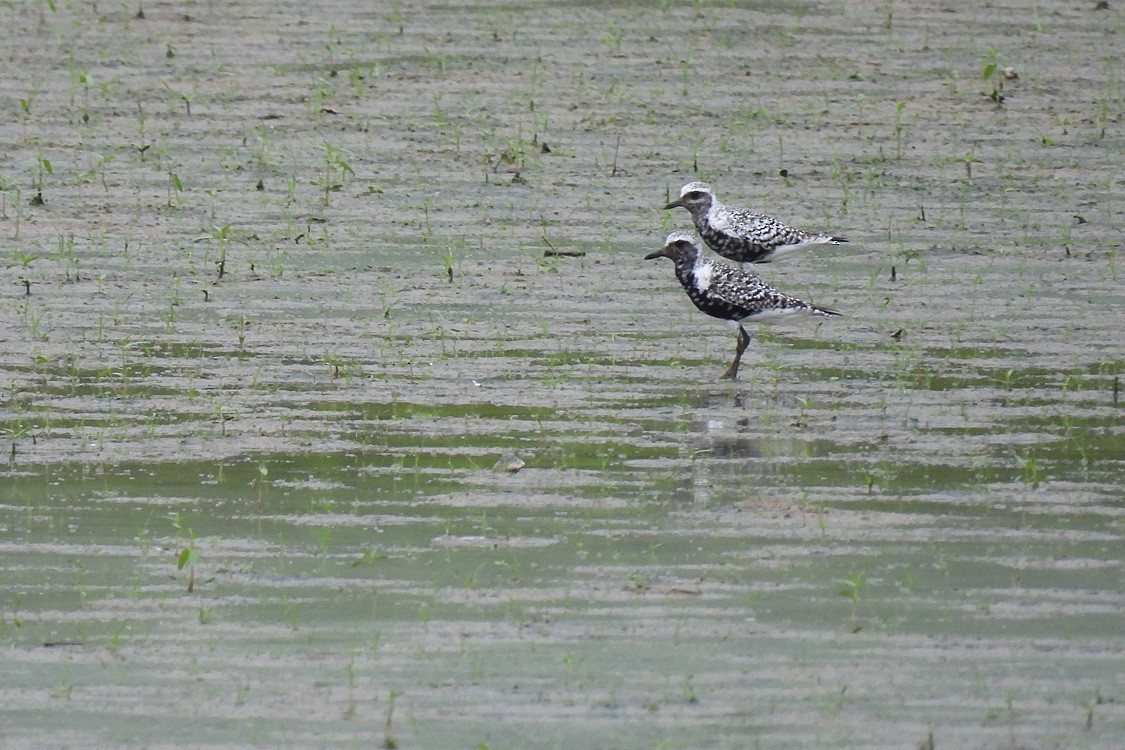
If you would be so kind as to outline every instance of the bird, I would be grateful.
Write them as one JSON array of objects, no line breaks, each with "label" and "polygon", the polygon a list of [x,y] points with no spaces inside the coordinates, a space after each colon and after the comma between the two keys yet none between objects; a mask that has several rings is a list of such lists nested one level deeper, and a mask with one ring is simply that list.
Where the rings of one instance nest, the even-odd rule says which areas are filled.
[{"label": "bird", "polygon": [[665,210],[682,207],[690,211],[695,227],[706,244],[719,255],[739,263],[767,263],[781,259],[797,251],[820,245],[845,243],[849,240],[842,237],[807,232],[791,227],[768,215],[755,213],[743,208],[729,207],[718,200],[709,184],[702,182],[689,182],[682,187],[678,199],[667,203]]},{"label": "bird", "polygon": [[757,275],[719,260],[703,257],[701,245],[689,231],[675,231],[667,235],[663,248],[645,256],[646,260],[666,257],[673,261],[677,278],[690,299],[700,311],[715,318],[735,322],[738,326],[738,338],[735,357],[722,378],[736,380],[741,359],[751,339],[742,324],[747,321],[764,321],[795,312],[804,312],[827,317],[840,316],[838,312],[810,304],[772,288]]}]

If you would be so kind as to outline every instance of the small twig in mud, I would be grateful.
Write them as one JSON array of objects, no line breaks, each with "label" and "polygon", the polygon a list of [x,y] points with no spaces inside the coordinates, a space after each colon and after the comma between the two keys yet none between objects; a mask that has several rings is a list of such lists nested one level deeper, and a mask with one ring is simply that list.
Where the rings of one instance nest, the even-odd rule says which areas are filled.
[{"label": "small twig in mud", "polygon": [[548,246],[548,249],[544,251],[544,257],[583,257],[587,254],[583,251],[573,251],[559,250],[555,249],[545,235],[543,238],[544,243]]}]

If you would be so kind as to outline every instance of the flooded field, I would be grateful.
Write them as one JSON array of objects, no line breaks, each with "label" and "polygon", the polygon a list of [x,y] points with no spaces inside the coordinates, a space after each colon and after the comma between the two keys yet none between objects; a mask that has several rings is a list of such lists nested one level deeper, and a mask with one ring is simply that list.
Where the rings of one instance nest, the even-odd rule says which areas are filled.
[{"label": "flooded field", "polygon": [[[1125,746],[1125,454],[1120,383],[1125,374],[1125,301],[1120,272],[1125,154],[1120,46],[1125,16],[1117,4],[822,3],[554,4],[143,3],[60,2],[0,6],[4,75],[0,124],[1,468],[0,479],[0,747],[771,748],[1116,748]],[[844,314],[756,328],[738,383],[721,380],[736,334],[694,310],[665,260],[642,260],[690,217],[659,209],[692,179],[708,179],[722,198],[852,242],[754,269],[778,288]]]}]

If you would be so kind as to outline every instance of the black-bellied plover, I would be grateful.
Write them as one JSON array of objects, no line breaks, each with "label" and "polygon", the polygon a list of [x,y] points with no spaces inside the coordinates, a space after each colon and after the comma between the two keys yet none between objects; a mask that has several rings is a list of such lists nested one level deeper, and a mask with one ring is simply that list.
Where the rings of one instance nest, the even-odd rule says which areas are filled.
[{"label": "black-bellied plover", "polygon": [[741,323],[749,320],[764,321],[794,312],[803,312],[826,316],[836,316],[840,313],[812,305],[773,289],[756,275],[723,262],[701,256],[701,247],[693,235],[684,231],[676,231],[669,234],[663,248],[646,256],[646,260],[661,257],[668,257],[674,262],[676,275],[686,293],[699,310],[713,317],[734,322],[738,325],[738,339],[735,357],[723,378],[736,379],[742,356],[751,339]]},{"label": "black-bellied plover", "polygon": [[789,226],[772,217],[740,208],[728,207],[719,201],[708,184],[701,182],[692,182],[683,186],[678,199],[667,204],[665,210],[681,206],[690,212],[695,227],[706,244],[719,255],[739,263],[766,263],[780,259],[794,252],[818,245],[843,243],[848,241],[841,237],[806,232]]}]

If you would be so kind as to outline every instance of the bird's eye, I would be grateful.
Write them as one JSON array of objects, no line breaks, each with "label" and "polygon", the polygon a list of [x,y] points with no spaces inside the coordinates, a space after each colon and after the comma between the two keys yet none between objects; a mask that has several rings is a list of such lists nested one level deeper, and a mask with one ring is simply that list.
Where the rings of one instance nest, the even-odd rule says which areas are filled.
[{"label": "bird's eye", "polygon": [[696,191],[689,192],[687,197],[690,199],[695,200],[702,198],[703,194],[701,191]]}]

